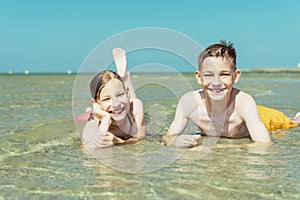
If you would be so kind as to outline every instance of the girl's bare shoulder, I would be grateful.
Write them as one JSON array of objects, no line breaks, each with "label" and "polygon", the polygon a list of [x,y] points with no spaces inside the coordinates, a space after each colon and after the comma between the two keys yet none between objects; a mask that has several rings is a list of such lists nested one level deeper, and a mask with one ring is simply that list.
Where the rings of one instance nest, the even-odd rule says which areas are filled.
[{"label": "girl's bare shoulder", "polygon": [[143,103],[140,99],[136,98],[132,98],[130,101],[133,106],[143,106]]},{"label": "girl's bare shoulder", "polygon": [[140,99],[136,98],[132,98],[130,101],[130,112],[132,112],[134,116],[137,114],[141,113],[142,115],[144,112],[144,107],[143,103]]}]

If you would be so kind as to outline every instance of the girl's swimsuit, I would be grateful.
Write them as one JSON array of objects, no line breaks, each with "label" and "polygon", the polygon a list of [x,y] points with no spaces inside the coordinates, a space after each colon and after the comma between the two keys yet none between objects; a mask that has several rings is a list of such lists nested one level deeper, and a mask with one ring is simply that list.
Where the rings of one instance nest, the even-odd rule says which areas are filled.
[{"label": "girl's swimsuit", "polygon": [[127,116],[129,123],[130,127],[129,134],[131,133],[132,129],[133,122],[132,121],[128,113],[127,112]]},{"label": "girl's swimsuit", "polygon": [[279,129],[286,129],[296,127],[298,124],[292,121],[291,119],[284,115],[285,114],[277,110],[270,108],[258,105],[257,105],[259,116],[261,120],[269,131],[273,131]]}]

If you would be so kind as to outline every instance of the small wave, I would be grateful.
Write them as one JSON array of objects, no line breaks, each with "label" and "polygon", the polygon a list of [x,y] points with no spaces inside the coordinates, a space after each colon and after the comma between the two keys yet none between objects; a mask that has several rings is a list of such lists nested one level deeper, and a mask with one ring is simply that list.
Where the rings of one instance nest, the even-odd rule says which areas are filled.
[{"label": "small wave", "polygon": [[270,96],[274,96],[275,94],[276,93],[271,90],[272,89],[262,90],[258,88],[253,88],[245,90],[246,92],[255,97]]},{"label": "small wave", "polygon": [[276,94],[271,90],[264,90],[266,91],[261,91],[257,92],[254,96],[258,97],[263,96],[273,96]]}]

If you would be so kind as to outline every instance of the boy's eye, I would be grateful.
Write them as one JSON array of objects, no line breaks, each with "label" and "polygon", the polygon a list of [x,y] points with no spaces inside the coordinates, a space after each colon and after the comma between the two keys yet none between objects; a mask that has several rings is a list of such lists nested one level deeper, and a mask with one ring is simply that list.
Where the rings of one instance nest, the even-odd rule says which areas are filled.
[{"label": "boy's eye", "polygon": [[221,73],[220,75],[223,77],[231,76],[231,74],[229,73]]},{"label": "boy's eye", "polygon": [[203,74],[204,77],[214,77],[214,75],[212,74]]},{"label": "boy's eye", "polygon": [[221,73],[220,76],[224,78],[226,77],[226,78],[231,76],[231,74],[226,72],[227,73]]}]

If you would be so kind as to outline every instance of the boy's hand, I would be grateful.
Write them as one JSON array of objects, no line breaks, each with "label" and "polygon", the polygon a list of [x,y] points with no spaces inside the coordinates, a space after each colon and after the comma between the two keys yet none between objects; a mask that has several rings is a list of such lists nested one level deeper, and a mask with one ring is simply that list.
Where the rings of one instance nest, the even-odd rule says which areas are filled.
[{"label": "boy's hand", "polygon": [[197,146],[198,144],[197,140],[202,136],[200,135],[165,135],[161,138],[163,139],[166,146],[173,146],[181,148],[189,148]]}]

